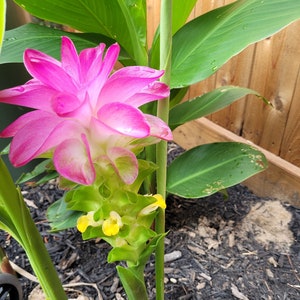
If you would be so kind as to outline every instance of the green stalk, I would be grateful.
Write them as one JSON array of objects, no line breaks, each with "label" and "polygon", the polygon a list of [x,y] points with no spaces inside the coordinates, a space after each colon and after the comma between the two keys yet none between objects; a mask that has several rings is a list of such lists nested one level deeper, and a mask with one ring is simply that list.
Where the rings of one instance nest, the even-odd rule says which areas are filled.
[{"label": "green stalk", "polygon": [[[160,80],[170,86],[171,64],[172,36],[172,0],[161,0],[160,25],[160,69],[165,70],[165,74]],[[167,156],[167,142],[161,141],[157,146],[157,164],[159,168],[157,172],[157,193],[161,194],[165,199],[166,195],[166,178]],[[156,273],[156,299],[160,300],[164,299],[164,239],[161,239],[156,248],[156,263],[155,267]],[[169,118],[169,98],[158,101],[157,116],[167,123]],[[161,234],[165,233],[165,210],[160,209],[155,221],[157,234]]]},{"label": "green stalk", "polygon": [[32,219],[28,209],[19,190],[15,186],[13,181],[2,159],[0,157],[0,228],[8,231],[21,245],[24,249],[27,255],[31,265],[47,298],[53,300],[63,300],[67,298],[57,273],[41,237]]}]

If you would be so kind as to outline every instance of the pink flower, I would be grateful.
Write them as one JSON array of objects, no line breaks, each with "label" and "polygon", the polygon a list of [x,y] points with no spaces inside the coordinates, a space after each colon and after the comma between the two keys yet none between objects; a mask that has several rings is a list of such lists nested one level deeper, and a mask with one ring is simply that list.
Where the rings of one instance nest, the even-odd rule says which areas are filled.
[{"label": "pink flower", "polygon": [[97,168],[110,163],[125,183],[130,184],[135,180],[138,172],[136,153],[143,147],[157,142],[162,139],[171,140],[172,134],[168,126],[161,120],[154,116],[143,113],[137,108],[146,103],[167,97],[170,89],[164,84],[156,81],[164,72],[145,67],[136,66],[124,67],[113,73],[113,68],[117,60],[120,49],[117,44],[110,46],[104,55],[105,45],[101,44],[94,48],[85,49],[78,55],[72,41],[66,37],[62,37],[61,62],[37,50],[27,49],[24,54],[24,63],[28,71],[32,75],[33,79],[21,86],[0,91],[0,102],[33,108],[34,110],[20,117],[1,132],[0,137],[13,137],[9,157],[14,166],[21,166],[38,156],[52,157],[57,171],[66,178],[81,184],[92,184],[96,177]]}]

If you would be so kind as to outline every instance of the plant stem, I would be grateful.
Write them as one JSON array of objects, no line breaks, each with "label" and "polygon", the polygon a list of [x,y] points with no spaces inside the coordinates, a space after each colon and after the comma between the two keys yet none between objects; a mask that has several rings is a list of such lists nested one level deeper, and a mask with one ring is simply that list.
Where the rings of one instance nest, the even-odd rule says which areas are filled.
[{"label": "plant stem", "polygon": [[0,159],[0,214],[2,223],[0,227],[8,231],[21,245],[24,249],[29,259],[31,265],[47,298],[53,300],[63,300],[67,298],[57,273],[41,237],[40,233],[36,227],[34,222],[19,190],[15,186],[11,177],[6,167],[1,158]]},{"label": "plant stem", "polygon": [[22,221],[24,228],[21,235],[23,245],[29,260],[32,267],[47,298],[48,299],[59,300],[68,299],[65,293],[56,271],[40,234],[32,219],[23,199],[20,193],[20,199],[19,197],[20,205],[24,205],[23,215],[24,219]]},{"label": "plant stem", "polygon": [[[169,85],[170,84],[171,68],[172,33],[172,0],[161,0],[160,25],[160,69],[165,70],[165,74],[161,79],[161,81]],[[167,156],[167,142],[161,141],[157,146],[157,164],[159,168],[157,172],[157,193],[161,194],[165,199],[166,195],[166,178]],[[161,239],[156,249],[156,263],[155,267],[156,273],[156,299],[160,300],[164,299],[164,239]],[[167,123],[168,123],[169,113],[169,98],[158,101],[157,116]],[[165,232],[165,210],[160,209],[155,221],[157,234],[161,234]]]}]

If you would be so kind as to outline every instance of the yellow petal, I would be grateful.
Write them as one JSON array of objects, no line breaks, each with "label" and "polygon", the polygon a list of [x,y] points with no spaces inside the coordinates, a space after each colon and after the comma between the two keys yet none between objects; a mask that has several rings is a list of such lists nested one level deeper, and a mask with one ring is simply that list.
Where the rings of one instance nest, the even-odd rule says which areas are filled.
[{"label": "yellow petal", "polygon": [[95,220],[94,222],[94,211],[90,211],[85,215],[78,218],[77,223],[77,228],[81,233],[85,232],[88,226],[91,226],[96,227],[101,225],[102,223],[102,221],[100,220],[96,222]]},{"label": "yellow petal", "polygon": [[160,194],[156,194],[151,197],[154,197],[157,201],[145,207],[141,210],[139,214],[142,215],[147,215],[151,213],[157,209],[159,207],[163,209],[166,209],[166,204],[164,199]]},{"label": "yellow petal", "polygon": [[78,231],[82,232],[81,233],[85,232],[87,228],[89,225],[89,219],[87,215],[86,215],[79,217],[77,221],[77,227]]},{"label": "yellow petal", "polygon": [[119,227],[117,223],[110,220],[110,219],[103,221],[102,229],[103,233],[107,236],[112,236],[118,234],[120,228]]},{"label": "yellow petal", "polygon": [[102,226],[102,230],[104,234],[108,236],[112,236],[118,234],[120,229],[123,225],[120,215],[116,212],[111,210],[109,218],[103,222]]},{"label": "yellow petal", "polygon": [[157,194],[153,195],[154,199],[155,197],[157,201],[154,203],[152,204],[163,209],[166,209],[166,203],[163,197],[161,196],[163,195]]}]

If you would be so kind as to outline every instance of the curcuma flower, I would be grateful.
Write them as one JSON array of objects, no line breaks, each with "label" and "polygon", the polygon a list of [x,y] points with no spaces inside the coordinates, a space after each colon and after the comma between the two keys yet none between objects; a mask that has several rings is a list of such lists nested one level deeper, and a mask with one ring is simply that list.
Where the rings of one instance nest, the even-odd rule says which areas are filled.
[{"label": "curcuma flower", "polygon": [[93,183],[96,177],[96,167],[105,163],[110,164],[126,184],[131,184],[136,178],[138,171],[137,161],[134,151],[144,146],[155,143],[162,139],[171,140],[172,134],[168,126],[157,117],[143,113],[139,108],[143,104],[167,97],[170,89],[164,84],[157,81],[164,72],[145,67],[133,66],[125,67],[113,73],[113,68],[117,60],[120,48],[117,44],[110,45],[105,54],[105,45],[101,44],[94,48],[85,49],[78,55],[72,41],[66,37],[62,37],[61,62],[37,50],[27,49],[24,53],[24,64],[33,78],[25,84],[14,88],[4,90],[0,92],[0,102],[32,108],[34,110],[20,117],[1,132],[0,137],[13,137],[10,149],[9,158],[14,166],[21,166],[33,159],[40,156],[51,157],[58,172],[66,178],[77,183],[89,185]]}]

